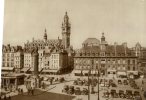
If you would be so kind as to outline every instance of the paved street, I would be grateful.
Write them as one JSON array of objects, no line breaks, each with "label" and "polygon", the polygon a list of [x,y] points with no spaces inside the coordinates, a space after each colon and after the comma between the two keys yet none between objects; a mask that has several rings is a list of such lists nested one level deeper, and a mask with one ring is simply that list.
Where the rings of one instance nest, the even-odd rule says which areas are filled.
[{"label": "paved street", "polygon": [[[16,93],[11,93],[11,97],[12,95],[16,95],[12,97],[12,100],[48,100],[49,97],[52,100],[72,100],[74,98],[74,100],[75,100],[75,98],[82,98],[82,100],[88,100],[88,95],[78,95],[78,96],[74,94],[73,95],[65,94],[67,93],[62,93],[62,88],[63,90],[64,85],[74,86],[76,89],[76,87],[80,87],[81,91],[84,88],[88,88],[88,86],[85,86],[73,85],[73,80],[78,79],[76,78],[87,79],[87,77],[76,77],[72,78],[70,75],[70,77],[66,77],[69,75],[64,75],[64,76],[67,81],[62,83],[56,83],[52,85],[47,86],[46,89],[42,89],[36,90],[34,95],[36,96],[29,96],[26,94],[27,90],[25,86],[23,85],[19,86],[19,88],[23,88],[23,89],[25,93],[24,95],[17,95],[17,91]],[[119,87],[112,87],[106,88],[108,87],[101,87],[100,85],[100,91],[99,96],[100,94],[100,100],[107,100],[107,98],[103,98],[102,95],[103,97],[103,92],[108,91],[110,92],[111,89],[113,89],[117,91],[118,92],[120,90],[126,91],[127,90],[138,91],[140,92],[143,99],[141,100],[144,100],[143,93],[140,89],[134,89],[132,88],[128,85],[118,85],[117,81],[118,79],[119,78],[115,78],[114,81],[118,86]],[[93,94],[90,94],[90,100],[97,100],[97,93]],[[129,100],[129,99],[113,98],[109,97],[108,100]],[[137,79],[136,82],[139,87],[141,86],[141,83],[142,79]],[[144,90],[146,90],[146,79],[144,82]],[[107,77],[106,77],[102,77],[102,79],[112,79]],[[97,92],[97,86],[94,87],[95,92]],[[53,77],[57,77],[59,76],[55,76]],[[125,79],[121,79],[122,81]],[[90,88],[91,90],[91,87]],[[21,98],[22,97],[24,98]]]},{"label": "paved street", "polygon": [[26,94],[28,93],[23,94],[25,95],[20,95],[22,94],[12,97],[12,100],[71,100],[75,97],[73,96],[66,95],[53,93],[49,92],[45,92],[40,90],[36,90],[35,89],[34,96],[30,96]]}]

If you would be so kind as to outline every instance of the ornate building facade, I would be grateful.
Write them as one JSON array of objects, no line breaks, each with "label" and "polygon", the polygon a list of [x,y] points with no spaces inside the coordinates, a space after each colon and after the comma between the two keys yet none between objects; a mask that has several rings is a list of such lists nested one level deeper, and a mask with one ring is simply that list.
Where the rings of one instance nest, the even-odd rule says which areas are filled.
[{"label": "ornate building facade", "polygon": [[130,50],[127,46],[127,43],[123,43],[122,45],[118,45],[117,43],[114,43],[114,45],[110,45],[105,39],[104,33],[103,32],[101,39],[101,41],[95,38],[89,38],[82,43],[83,47],[80,49],[75,51],[74,64],[74,71],[75,75],[81,74],[86,75],[88,75],[88,71],[91,70],[91,73],[94,74],[98,73],[98,71],[102,74],[113,76],[126,76],[131,74],[136,75],[138,75],[138,70],[137,72],[138,67],[137,65],[138,57],[136,57],[134,52]]},{"label": "ornate building facade", "polygon": [[[58,70],[53,72],[56,72],[61,71],[62,73],[62,67],[64,70],[68,69],[68,70],[73,68],[73,57],[72,52],[73,54],[73,49],[70,45],[71,23],[70,25],[68,14],[67,16],[67,12],[66,12],[63,20],[62,27],[62,39],[59,39],[59,36],[58,39],[48,39],[47,32],[47,31],[45,28],[43,39],[41,40],[35,40],[33,37],[32,42],[26,41],[28,42],[24,44],[24,51],[25,49],[24,56],[24,67],[31,67],[32,62],[31,57],[31,48],[38,47],[39,58],[39,70],[41,71],[42,69],[49,70],[54,68]],[[59,58],[54,58],[54,57],[58,57]],[[49,73],[49,71],[45,72],[48,73]],[[52,72],[54,71],[52,70],[51,70]],[[42,73],[44,72],[43,70]],[[30,57],[27,57],[28,56]]]},{"label": "ornate building facade", "polygon": [[2,59],[2,71],[10,71],[11,72],[16,71],[17,72],[18,71],[19,73],[20,69],[24,68],[23,67],[23,50],[21,46],[10,46],[10,44],[6,45],[3,45],[2,52],[3,56],[2,57],[3,61]]}]

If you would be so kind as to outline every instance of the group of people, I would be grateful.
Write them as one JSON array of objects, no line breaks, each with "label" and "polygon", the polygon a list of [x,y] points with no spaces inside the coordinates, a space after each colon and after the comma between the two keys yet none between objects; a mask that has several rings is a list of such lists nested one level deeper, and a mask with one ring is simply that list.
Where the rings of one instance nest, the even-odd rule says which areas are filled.
[{"label": "group of people", "polygon": [[11,96],[9,95],[10,96],[3,95],[1,97],[0,95],[0,100],[11,100]]},{"label": "group of people", "polygon": [[28,95],[34,95],[34,90],[31,86],[31,88],[28,88]]},{"label": "group of people", "polygon": [[23,89],[19,88],[18,89],[18,94],[23,94]]}]

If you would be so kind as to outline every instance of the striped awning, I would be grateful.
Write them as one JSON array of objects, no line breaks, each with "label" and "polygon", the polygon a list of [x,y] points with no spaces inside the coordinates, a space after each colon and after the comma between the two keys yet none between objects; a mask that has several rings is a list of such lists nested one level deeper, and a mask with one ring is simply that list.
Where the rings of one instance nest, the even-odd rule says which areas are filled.
[{"label": "striped awning", "polygon": [[81,73],[81,70],[75,70],[72,72],[77,73]]},{"label": "striped awning", "polygon": [[52,72],[56,73],[58,70],[47,70],[45,69],[41,72]]},{"label": "striped awning", "polygon": [[2,71],[7,71],[5,70],[10,71],[14,70],[14,67],[2,67]]},{"label": "striped awning", "polygon": [[21,69],[21,71],[26,72],[31,69],[27,67],[23,67],[25,68]]},{"label": "striped awning", "polygon": [[117,72],[118,75],[125,75],[126,77],[126,72]]}]

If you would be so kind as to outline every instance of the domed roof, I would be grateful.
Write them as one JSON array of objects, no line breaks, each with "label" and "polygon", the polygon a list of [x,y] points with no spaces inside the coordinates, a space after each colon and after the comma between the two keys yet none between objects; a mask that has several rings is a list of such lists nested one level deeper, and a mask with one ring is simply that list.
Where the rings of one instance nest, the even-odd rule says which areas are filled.
[{"label": "domed roof", "polygon": [[84,47],[85,45],[88,46],[99,46],[100,44],[100,40],[99,40],[95,38],[87,38],[83,43]]}]

